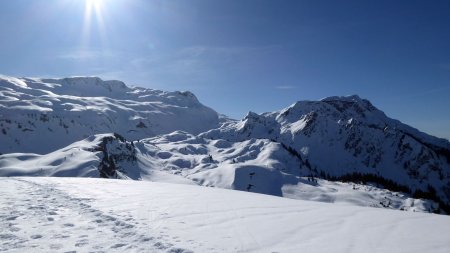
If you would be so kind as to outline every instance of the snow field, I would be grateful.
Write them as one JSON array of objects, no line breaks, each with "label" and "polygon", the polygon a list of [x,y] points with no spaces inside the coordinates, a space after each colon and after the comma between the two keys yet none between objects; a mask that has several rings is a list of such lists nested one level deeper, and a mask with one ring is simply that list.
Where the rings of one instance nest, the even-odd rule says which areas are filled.
[{"label": "snow field", "polygon": [[8,252],[63,252],[67,251],[90,252],[290,252],[448,252],[450,248],[448,237],[450,230],[450,220],[448,216],[339,205],[283,198],[244,192],[176,184],[123,180],[111,180],[76,178],[0,178],[0,217],[0,250]]}]

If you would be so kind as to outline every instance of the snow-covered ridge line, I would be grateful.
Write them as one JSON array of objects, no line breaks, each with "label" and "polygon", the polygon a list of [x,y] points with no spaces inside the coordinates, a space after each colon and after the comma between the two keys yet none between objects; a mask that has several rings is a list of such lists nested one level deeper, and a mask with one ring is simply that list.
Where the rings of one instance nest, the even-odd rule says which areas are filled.
[{"label": "snow-covered ridge line", "polygon": [[0,176],[102,177],[188,184],[194,184],[261,193],[297,199],[311,200],[361,206],[367,206],[419,212],[439,212],[438,203],[428,200],[415,199],[409,193],[392,192],[370,182],[378,181],[363,181],[370,184],[332,182],[315,177],[297,154],[283,145],[269,140],[253,139],[241,142],[230,142],[223,140],[212,140],[204,139],[182,132],[175,132],[170,134],[137,141],[128,141],[118,134],[107,134],[92,136],[82,141],[77,142],[68,147],[43,156],[31,154],[9,154],[0,156]]},{"label": "snow-covered ridge line", "polygon": [[405,189],[421,197],[427,196],[440,202],[444,209],[450,211],[450,141],[430,136],[387,116],[368,101],[354,95],[345,97],[331,97],[316,101],[299,101],[282,110],[268,113],[258,114],[250,112],[244,119],[201,134],[202,138],[215,139],[224,139],[230,141],[242,141],[250,138],[269,139],[281,144],[300,160],[301,167],[306,169],[310,175],[331,180],[350,180],[354,182],[369,178],[392,190],[399,189]]},{"label": "snow-covered ridge line", "polygon": [[[10,153],[0,156],[0,175],[6,176],[21,175],[110,177],[175,182],[233,189],[295,198],[337,202],[341,200],[368,206],[380,206],[397,209],[439,212],[445,210],[450,213],[450,142],[428,135],[387,116],[368,101],[357,96],[331,97],[316,101],[299,101],[282,110],[260,114],[250,112],[245,118],[239,121],[231,120],[202,105],[191,92],[168,92],[127,86],[119,81],[104,81],[95,77],[81,77],[56,79],[23,78],[1,77],[0,82],[0,142],[0,153]],[[376,190],[356,201],[351,193],[344,198],[331,192],[339,189],[347,193],[348,187],[327,180],[374,183]],[[366,194],[355,189],[373,189],[364,187],[351,187],[359,197]],[[404,191],[400,194],[383,192],[383,187],[392,191]],[[411,197],[431,199],[419,202]],[[23,154],[24,152],[48,155]],[[104,135],[98,133],[118,133]]]},{"label": "snow-covered ridge line", "polygon": [[129,139],[140,139],[170,132],[177,130],[181,130],[197,134],[219,126],[219,115],[213,110],[201,104],[192,92],[169,92],[137,87],[129,87],[120,81],[104,81],[97,77],[76,77],[57,79],[19,78],[0,76],[0,140],[2,144],[0,148],[0,153],[25,152],[44,154],[66,146],[94,134],[113,132],[119,133]]}]

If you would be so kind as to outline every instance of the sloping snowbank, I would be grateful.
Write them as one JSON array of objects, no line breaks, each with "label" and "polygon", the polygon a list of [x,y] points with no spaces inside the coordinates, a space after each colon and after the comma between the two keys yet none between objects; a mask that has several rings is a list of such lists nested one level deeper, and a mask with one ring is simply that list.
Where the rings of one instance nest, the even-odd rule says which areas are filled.
[{"label": "sloping snowbank", "polygon": [[108,180],[77,178],[0,178],[0,250],[11,252],[63,252],[73,250],[79,252],[97,251],[118,252],[316,252],[449,252],[450,216],[395,211],[380,209],[334,205],[323,203],[289,199],[244,192],[185,185],[123,180]]}]

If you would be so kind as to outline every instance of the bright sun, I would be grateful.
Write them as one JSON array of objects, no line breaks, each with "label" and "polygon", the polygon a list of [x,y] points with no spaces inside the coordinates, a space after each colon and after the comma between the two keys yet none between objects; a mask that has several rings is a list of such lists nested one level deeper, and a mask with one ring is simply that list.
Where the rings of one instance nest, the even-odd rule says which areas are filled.
[{"label": "bright sun", "polygon": [[86,0],[86,8],[88,8],[92,10],[93,9],[97,12],[101,7],[103,3],[103,0]]},{"label": "bright sun", "polygon": [[[106,40],[105,30],[103,17],[104,7],[105,0],[85,0],[85,10],[84,15],[83,34],[82,39],[83,46],[87,46],[88,43],[92,34],[91,26],[96,25],[97,27],[97,34],[101,37],[102,41]],[[94,18],[95,22],[92,22]]]}]

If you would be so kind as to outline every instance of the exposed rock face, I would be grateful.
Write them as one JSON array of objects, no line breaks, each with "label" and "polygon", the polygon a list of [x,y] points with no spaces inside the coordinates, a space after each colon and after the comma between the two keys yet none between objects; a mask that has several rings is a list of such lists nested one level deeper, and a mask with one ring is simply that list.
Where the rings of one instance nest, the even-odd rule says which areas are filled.
[{"label": "exposed rock face", "polygon": [[114,134],[113,136],[108,136],[103,138],[101,142],[98,146],[94,151],[102,151],[101,157],[102,157],[98,167],[100,177],[105,178],[127,178],[128,171],[124,168],[123,164],[128,164],[135,168],[137,160],[135,148],[133,142],[127,142],[123,137],[118,134]]}]

